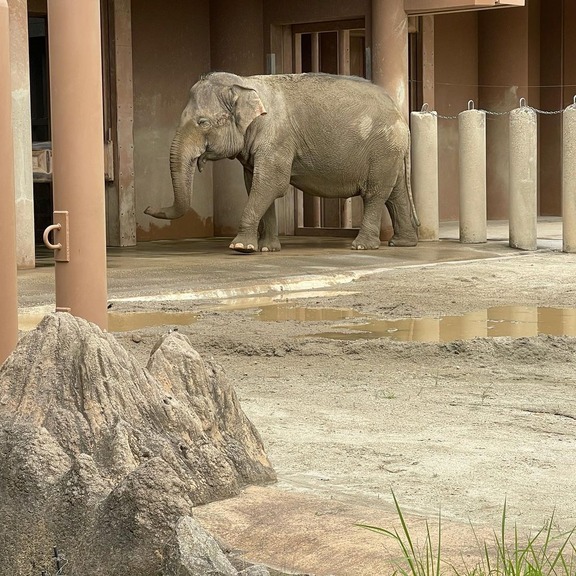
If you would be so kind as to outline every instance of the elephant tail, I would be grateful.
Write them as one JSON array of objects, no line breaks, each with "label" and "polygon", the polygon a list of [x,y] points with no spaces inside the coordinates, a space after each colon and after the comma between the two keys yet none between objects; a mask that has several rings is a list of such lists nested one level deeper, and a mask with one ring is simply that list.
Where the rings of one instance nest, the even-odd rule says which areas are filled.
[{"label": "elephant tail", "polygon": [[409,132],[408,137],[408,145],[406,153],[404,159],[405,181],[410,204],[412,222],[415,227],[420,227],[420,222],[417,213],[412,192],[411,181],[411,137]]}]

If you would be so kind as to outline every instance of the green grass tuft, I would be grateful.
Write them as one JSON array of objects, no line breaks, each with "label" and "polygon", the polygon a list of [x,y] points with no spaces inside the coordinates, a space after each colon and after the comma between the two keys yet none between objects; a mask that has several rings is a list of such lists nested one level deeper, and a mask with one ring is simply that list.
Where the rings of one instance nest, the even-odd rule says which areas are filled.
[{"label": "green grass tuft", "polygon": [[576,546],[573,538],[576,528],[564,533],[553,534],[554,514],[542,529],[532,535],[528,535],[525,542],[520,538],[517,525],[509,535],[507,528],[507,507],[505,501],[499,532],[494,531],[494,541],[492,545],[485,541],[481,541],[472,526],[472,530],[479,552],[479,561],[471,568],[466,567],[462,569],[442,560],[442,547],[441,516],[439,512],[437,536],[434,536],[427,521],[423,547],[416,546],[396,496],[392,493],[395,507],[401,526],[401,530],[389,530],[379,527],[363,524],[356,525],[390,538],[398,544],[402,559],[400,564],[393,566],[393,576],[444,576],[448,574],[455,576],[576,576]]}]

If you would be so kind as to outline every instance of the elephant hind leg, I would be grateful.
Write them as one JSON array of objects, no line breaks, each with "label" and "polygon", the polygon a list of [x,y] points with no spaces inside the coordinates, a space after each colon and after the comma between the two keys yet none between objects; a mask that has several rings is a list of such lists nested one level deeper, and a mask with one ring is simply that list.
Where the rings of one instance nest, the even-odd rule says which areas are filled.
[{"label": "elephant hind leg", "polygon": [[411,207],[409,194],[405,178],[402,176],[395,186],[386,203],[392,222],[394,233],[393,237],[388,242],[389,246],[404,247],[409,247],[416,246],[418,242],[418,235]]},{"label": "elephant hind leg", "polygon": [[374,191],[367,193],[364,197],[364,211],[361,226],[358,234],[352,244],[351,248],[355,250],[374,250],[379,248],[380,244],[380,235],[381,221],[384,208],[384,200],[390,193],[389,189],[385,191]]}]

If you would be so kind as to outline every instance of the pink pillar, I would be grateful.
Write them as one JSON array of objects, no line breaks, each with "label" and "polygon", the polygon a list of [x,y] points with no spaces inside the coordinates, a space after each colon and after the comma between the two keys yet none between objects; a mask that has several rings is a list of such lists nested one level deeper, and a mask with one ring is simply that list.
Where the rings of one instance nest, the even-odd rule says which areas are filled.
[{"label": "pink pillar", "polygon": [[404,8],[404,0],[372,0],[372,12],[371,16],[372,32],[372,81],[385,89],[397,104],[408,122],[409,117],[408,49],[408,20]]},{"label": "pink pillar", "polygon": [[56,270],[56,311],[66,311],[95,323],[103,329],[107,329],[107,294],[104,181],[104,153],[100,7],[100,0],[48,0],[50,72],[53,152],[54,222],[62,226],[54,235],[53,245],[63,245],[55,250]]},{"label": "pink pillar", "polygon": [[0,0],[0,201],[2,205],[0,209],[0,228],[2,236],[2,245],[0,249],[0,364],[2,364],[15,348],[18,337],[17,266],[16,259],[15,210],[13,163],[12,119],[11,114],[11,83],[9,29],[9,12],[6,0]]}]

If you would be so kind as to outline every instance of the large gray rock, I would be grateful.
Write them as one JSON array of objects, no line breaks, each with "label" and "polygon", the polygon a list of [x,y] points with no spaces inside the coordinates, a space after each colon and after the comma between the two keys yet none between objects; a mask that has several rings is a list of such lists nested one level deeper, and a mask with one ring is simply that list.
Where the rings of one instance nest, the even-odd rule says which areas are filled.
[{"label": "large gray rock", "polygon": [[162,563],[166,544],[173,536],[179,517],[190,516],[195,505],[237,494],[245,484],[273,481],[275,477],[257,431],[243,413],[235,393],[219,366],[202,360],[184,336],[173,332],[156,345],[146,370],[118,344],[114,337],[88,322],[60,312],[46,317],[36,330],[24,336],[13,353],[0,368],[0,558],[11,560],[0,562],[0,576],[38,573],[51,568],[50,556],[53,545],[64,551],[69,562],[69,573],[97,575],[157,575]]},{"label": "large gray rock", "polygon": [[163,576],[198,576],[202,575],[219,576],[237,576],[238,572],[228,560],[213,537],[208,534],[193,517],[182,517],[176,526],[174,538],[166,545],[164,564],[162,572]]}]

